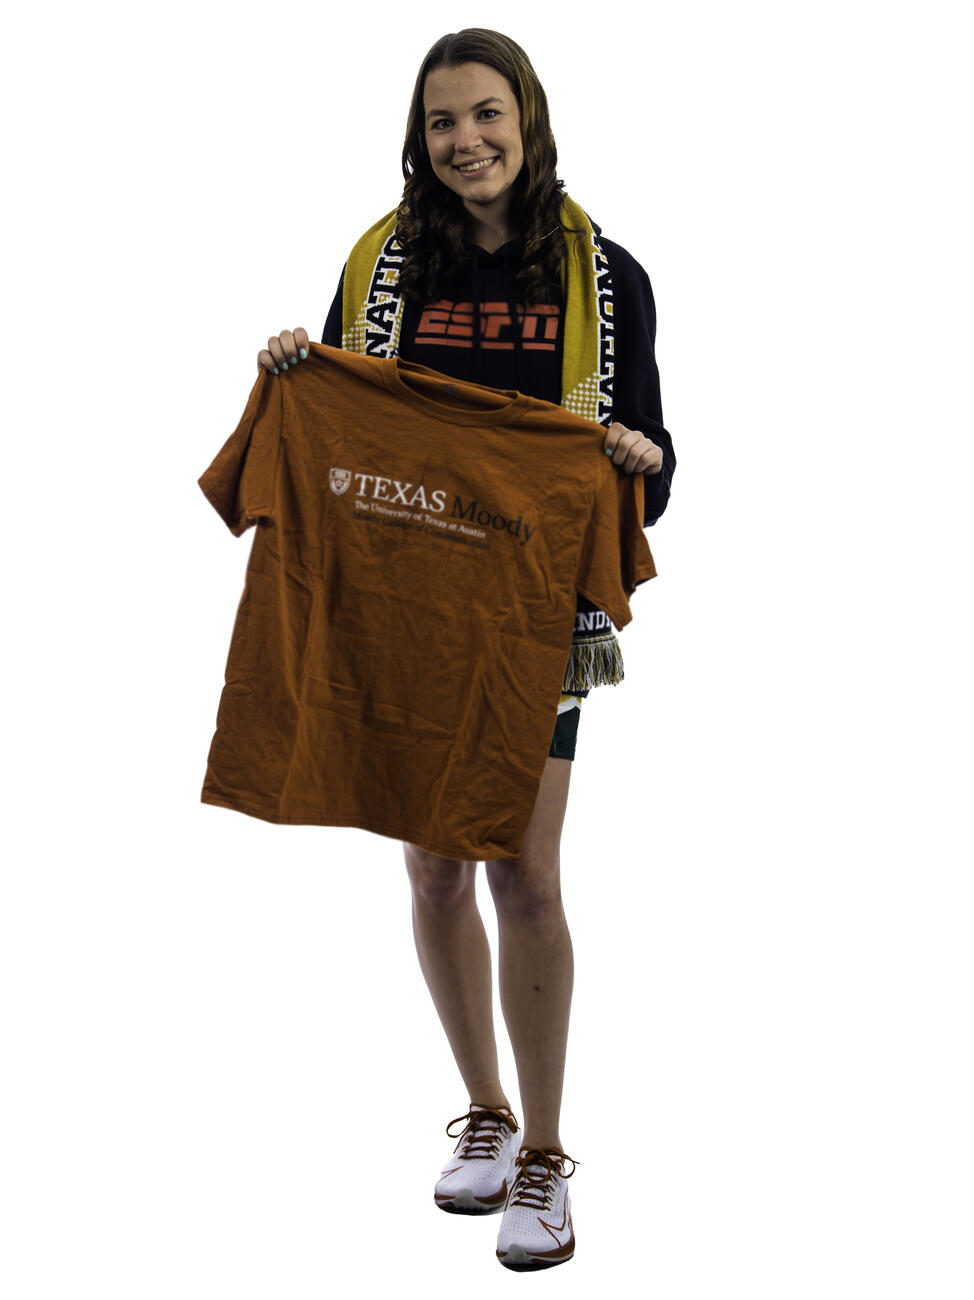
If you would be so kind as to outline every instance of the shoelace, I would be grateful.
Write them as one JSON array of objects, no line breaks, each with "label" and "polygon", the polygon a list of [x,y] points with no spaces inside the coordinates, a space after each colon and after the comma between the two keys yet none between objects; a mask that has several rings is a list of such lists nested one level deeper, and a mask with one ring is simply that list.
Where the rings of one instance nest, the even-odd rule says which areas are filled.
[{"label": "shoelace", "polygon": [[[567,1179],[573,1175],[578,1162],[563,1152],[553,1149],[526,1149],[519,1152],[516,1158],[517,1172],[508,1204],[522,1205],[541,1210],[550,1209],[553,1192],[554,1177],[556,1173]],[[541,1171],[540,1177],[532,1177],[528,1167]],[[566,1172],[564,1163],[567,1159],[573,1165],[571,1172]]]},{"label": "shoelace", "polygon": [[506,1139],[505,1127],[514,1133],[519,1129],[512,1113],[505,1108],[497,1109],[486,1108],[475,1111],[471,1108],[467,1113],[450,1121],[446,1128],[447,1134],[452,1137],[457,1136],[449,1131],[456,1122],[465,1122],[466,1126],[460,1135],[455,1152],[463,1145],[463,1150],[459,1152],[459,1159],[482,1159],[495,1157]]}]

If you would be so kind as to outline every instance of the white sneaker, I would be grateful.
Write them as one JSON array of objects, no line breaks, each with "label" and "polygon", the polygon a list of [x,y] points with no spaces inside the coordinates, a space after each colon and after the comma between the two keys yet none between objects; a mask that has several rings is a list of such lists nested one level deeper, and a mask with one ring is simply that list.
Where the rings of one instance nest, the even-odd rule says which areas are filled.
[{"label": "white sneaker", "polygon": [[[516,1157],[516,1174],[505,1208],[498,1233],[496,1255],[503,1266],[520,1271],[548,1267],[565,1262],[573,1257],[575,1245],[567,1180],[575,1172],[576,1160],[557,1149],[524,1149]],[[565,1172],[565,1161],[571,1161],[573,1167],[570,1174]]]},{"label": "white sneaker", "polygon": [[471,1103],[470,1111],[447,1124],[446,1132],[450,1137],[457,1136],[450,1132],[452,1125],[460,1121],[467,1122],[452,1156],[444,1166],[434,1189],[434,1201],[439,1208],[452,1213],[473,1214],[493,1213],[503,1209],[514,1177],[516,1159],[519,1147],[519,1126],[508,1107],[490,1108]]}]

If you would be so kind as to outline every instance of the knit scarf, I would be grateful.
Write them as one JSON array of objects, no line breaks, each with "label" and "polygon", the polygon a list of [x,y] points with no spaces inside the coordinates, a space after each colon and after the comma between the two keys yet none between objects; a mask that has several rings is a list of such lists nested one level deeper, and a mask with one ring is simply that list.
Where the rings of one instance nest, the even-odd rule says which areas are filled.
[{"label": "knit scarf", "polygon": [[[612,420],[614,345],[612,286],[608,263],[591,222],[583,209],[565,194],[559,215],[568,251],[560,272],[565,304],[561,404],[579,416],[608,427]],[[397,210],[393,210],[364,233],[349,255],[344,274],[342,326],[343,349],[371,356],[390,357],[398,355],[404,300],[399,288],[399,272],[405,255],[396,237]],[[604,684],[619,684],[624,676],[621,648],[610,623],[602,629],[575,629],[562,694],[574,694]]]}]

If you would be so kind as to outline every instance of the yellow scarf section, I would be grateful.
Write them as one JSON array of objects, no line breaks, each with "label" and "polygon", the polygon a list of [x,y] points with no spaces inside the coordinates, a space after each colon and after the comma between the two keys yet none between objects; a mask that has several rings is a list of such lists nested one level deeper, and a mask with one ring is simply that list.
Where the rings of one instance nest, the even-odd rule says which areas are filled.
[{"label": "yellow scarf section", "polygon": [[[574,413],[595,423],[606,423],[611,414],[612,342],[611,295],[604,292],[601,316],[597,277],[608,269],[590,220],[580,206],[565,194],[559,214],[567,250],[560,274],[565,304],[561,404]],[[342,314],[342,348],[365,355],[390,356],[397,354],[404,301],[397,284],[403,259],[402,247],[396,239],[397,210],[393,210],[364,233],[352,250],[345,266]],[[612,628],[574,633],[561,699],[602,684],[619,684],[624,676],[621,648]]]},{"label": "yellow scarf section", "polygon": [[[559,214],[568,252],[560,273],[565,300],[564,341],[561,405],[583,417],[599,423],[599,366],[601,335],[595,269],[592,225],[582,208],[566,195]],[[344,350],[390,356],[397,350],[402,313],[402,299],[397,287],[402,248],[395,239],[396,217],[395,209],[363,234],[351,252],[344,273],[342,344]]]}]

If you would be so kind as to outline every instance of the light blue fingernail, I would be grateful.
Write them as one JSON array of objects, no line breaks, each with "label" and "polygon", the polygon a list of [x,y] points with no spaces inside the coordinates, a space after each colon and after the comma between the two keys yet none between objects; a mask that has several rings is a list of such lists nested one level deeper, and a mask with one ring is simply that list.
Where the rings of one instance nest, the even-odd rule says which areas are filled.
[{"label": "light blue fingernail", "polygon": [[613,454],[613,450],[606,447],[605,452],[606,455],[611,457]]},{"label": "light blue fingernail", "polygon": [[282,369],[286,370],[289,368],[287,363],[288,362],[284,361],[281,363]]},{"label": "light blue fingernail", "polygon": [[279,374],[279,370],[275,365],[273,372],[275,375]]},{"label": "light blue fingernail", "polygon": [[299,354],[301,359],[306,359],[308,354],[306,349],[302,347]]}]

